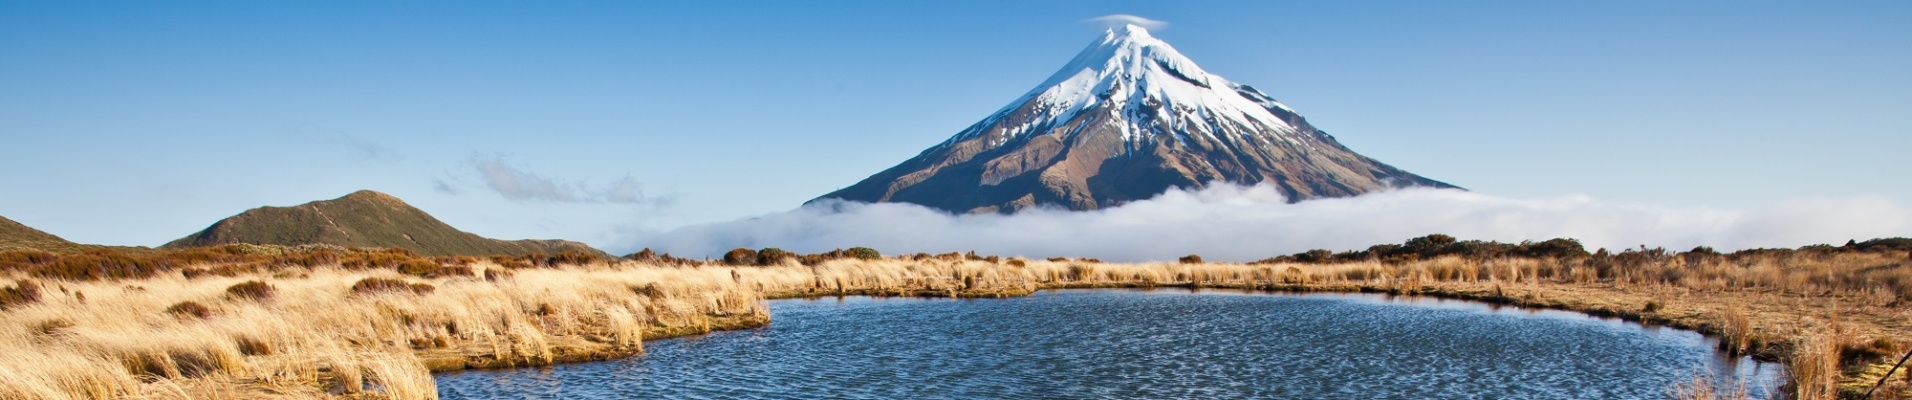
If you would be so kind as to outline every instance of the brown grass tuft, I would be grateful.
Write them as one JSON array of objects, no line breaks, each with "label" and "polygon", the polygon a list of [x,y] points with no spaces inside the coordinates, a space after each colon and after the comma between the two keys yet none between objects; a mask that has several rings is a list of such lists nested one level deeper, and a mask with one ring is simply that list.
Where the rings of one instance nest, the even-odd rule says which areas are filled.
[{"label": "brown grass tuft", "polygon": [[170,306],[166,310],[167,313],[178,316],[202,319],[210,317],[213,311],[208,307],[200,303],[192,301],[183,301]]},{"label": "brown grass tuft", "polygon": [[274,295],[276,291],[275,287],[263,281],[254,280],[232,285],[226,289],[227,296],[232,298],[256,301],[263,301],[271,299]]}]

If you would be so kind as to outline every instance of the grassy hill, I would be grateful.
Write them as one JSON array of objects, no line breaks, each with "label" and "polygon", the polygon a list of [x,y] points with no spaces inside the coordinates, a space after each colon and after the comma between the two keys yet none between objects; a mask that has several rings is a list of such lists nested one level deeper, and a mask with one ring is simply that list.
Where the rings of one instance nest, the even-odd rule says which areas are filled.
[{"label": "grassy hill", "polygon": [[59,237],[0,216],[0,250],[23,249],[58,248],[71,247],[76,244]]},{"label": "grassy hill", "polygon": [[551,253],[578,251],[599,254],[603,253],[582,243],[559,240],[523,240],[509,241],[486,238],[456,229],[395,197],[366,189],[337,199],[313,202],[291,207],[260,207],[226,218],[199,232],[163,245],[162,249],[243,243],[269,245],[288,245],[325,244],[349,247],[403,248],[424,255],[518,255],[536,252]]}]

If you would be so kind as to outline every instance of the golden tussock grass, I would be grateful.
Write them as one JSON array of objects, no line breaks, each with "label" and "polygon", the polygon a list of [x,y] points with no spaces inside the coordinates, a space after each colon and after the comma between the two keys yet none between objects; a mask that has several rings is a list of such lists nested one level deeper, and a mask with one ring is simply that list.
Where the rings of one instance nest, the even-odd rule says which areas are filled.
[{"label": "golden tussock grass", "polygon": [[[1912,268],[1902,254],[1834,252],[1692,257],[1469,258],[1448,256],[1402,261],[1281,262],[1246,264],[1168,262],[1123,264],[1067,259],[1035,260],[976,257],[843,258],[802,264],[799,257],[771,257],[767,266],[693,265],[687,262],[587,260],[548,268],[506,268],[491,260],[444,260],[426,276],[401,274],[397,269],[292,266],[188,276],[184,271],[219,269],[218,262],[202,263],[133,280],[66,280],[14,271],[0,281],[32,286],[36,297],[0,306],[0,399],[175,398],[436,398],[431,371],[543,365],[641,354],[644,340],[767,324],[763,298],[843,295],[993,297],[1025,295],[1046,288],[1143,287],[1179,286],[1285,291],[1363,291],[1436,296],[1571,310],[1721,334],[1723,347],[1790,364],[1796,382],[1785,390],[1812,399],[1862,392],[1885,373],[1880,366],[1912,344]],[[1743,390],[1706,381],[1682,386],[1679,398],[1734,398]],[[1875,398],[1905,397],[1905,383],[1895,383]]]},{"label": "golden tussock grass", "polygon": [[[642,338],[755,324],[767,319],[756,290],[742,290],[725,269],[598,266],[515,270],[506,277],[486,281],[483,273],[430,280],[431,292],[351,289],[368,278],[426,283],[388,270],[309,269],[302,272],[187,279],[177,274],[135,280],[91,281],[44,280],[39,301],[11,306],[0,314],[0,399],[160,398],[436,398],[431,370],[532,365],[622,356],[642,352]],[[177,311],[181,304],[194,304],[204,310]]]}]

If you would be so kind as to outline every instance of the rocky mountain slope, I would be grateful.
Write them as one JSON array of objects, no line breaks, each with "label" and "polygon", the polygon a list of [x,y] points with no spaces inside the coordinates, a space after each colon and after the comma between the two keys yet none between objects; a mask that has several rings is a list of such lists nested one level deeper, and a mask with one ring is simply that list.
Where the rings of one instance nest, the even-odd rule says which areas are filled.
[{"label": "rocky mountain slope", "polygon": [[1207,72],[1141,27],[1131,25],[1109,30],[1041,85],[997,112],[917,156],[853,185],[817,198],[870,202],[909,202],[953,212],[1009,212],[1046,204],[1085,211],[1151,197],[1173,188],[1199,188],[1214,182],[1274,185],[1292,201],[1312,198],[1352,196],[1375,191],[1412,186],[1450,188],[1455,186],[1425,178],[1352,152],[1292,109],[1250,86],[1235,83]]}]

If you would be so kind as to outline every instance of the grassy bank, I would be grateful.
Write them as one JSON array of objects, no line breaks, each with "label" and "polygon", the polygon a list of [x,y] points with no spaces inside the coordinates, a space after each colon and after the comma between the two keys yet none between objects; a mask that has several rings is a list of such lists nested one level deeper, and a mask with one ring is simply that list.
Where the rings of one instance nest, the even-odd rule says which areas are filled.
[{"label": "grassy bank", "polygon": [[[667,257],[645,261],[584,259],[534,265],[506,260],[439,260],[435,268],[366,268],[362,263],[262,264],[257,260],[198,261],[132,278],[92,280],[35,274],[31,268],[12,269],[0,294],[0,398],[434,398],[433,371],[539,365],[641,354],[643,340],[767,324],[762,298],[850,295],[993,297],[1024,295],[1044,288],[1181,286],[1283,291],[1363,291],[1450,297],[1614,316],[1718,334],[1729,350],[1789,363],[1799,379],[1785,391],[1816,399],[1864,392],[1905,349],[1912,330],[1912,264],[1902,252],[1767,252],[1748,256],[1637,254],[1628,258],[1507,256],[1483,259],[1448,254],[1413,260],[1273,260],[1258,264],[1184,263],[1109,264],[1085,260],[1030,260],[958,256],[821,260],[807,266],[791,258],[740,266],[701,265]],[[1906,398],[1906,371],[1900,371],[1875,398]]]}]

